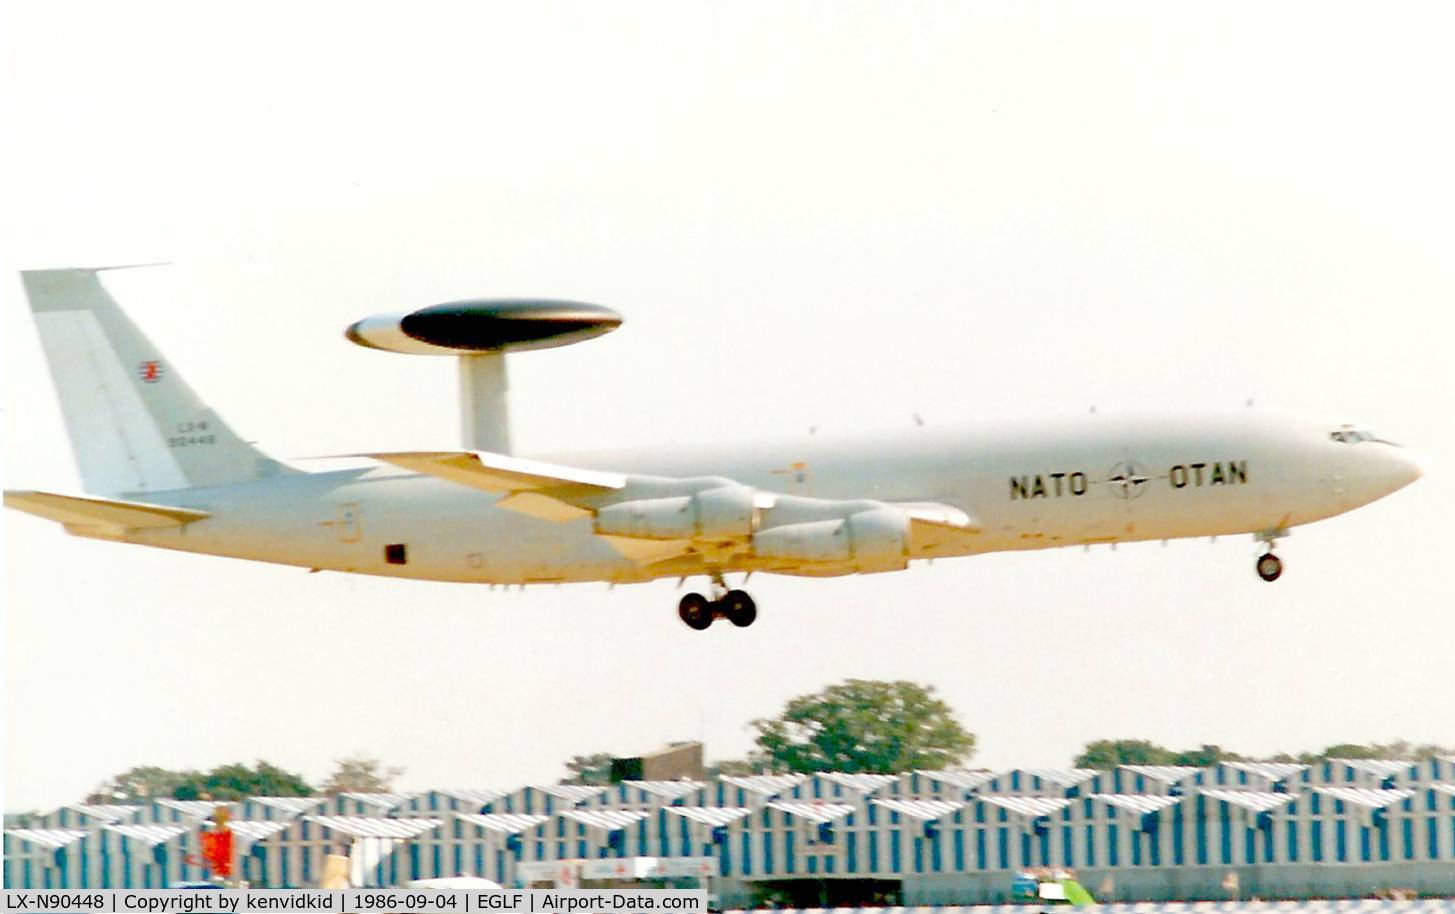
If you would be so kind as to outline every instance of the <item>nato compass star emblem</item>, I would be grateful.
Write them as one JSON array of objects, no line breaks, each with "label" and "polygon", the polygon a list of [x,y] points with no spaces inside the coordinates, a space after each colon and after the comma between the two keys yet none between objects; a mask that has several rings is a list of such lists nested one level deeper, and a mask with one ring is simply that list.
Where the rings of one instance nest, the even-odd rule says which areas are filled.
[{"label": "nato compass star emblem", "polygon": [[1113,494],[1125,499],[1132,499],[1141,495],[1151,478],[1146,475],[1145,468],[1133,461],[1123,461],[1112,468],[1106,482]]}]

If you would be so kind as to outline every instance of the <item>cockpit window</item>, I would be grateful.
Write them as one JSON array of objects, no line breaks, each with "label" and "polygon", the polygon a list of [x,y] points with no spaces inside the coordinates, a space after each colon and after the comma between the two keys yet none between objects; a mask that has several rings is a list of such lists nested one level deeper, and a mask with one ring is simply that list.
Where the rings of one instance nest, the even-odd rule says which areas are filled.
[{"label": "cockpit window", "polygon": [[1384,443],[1392,443],[1379,438],[1371,431],[1356,428],[1352,426],[1345,426],[1330,433],[1330,438],[1335,441],[1350,444],[1355,444],[1368,441],[1376,441]]}]

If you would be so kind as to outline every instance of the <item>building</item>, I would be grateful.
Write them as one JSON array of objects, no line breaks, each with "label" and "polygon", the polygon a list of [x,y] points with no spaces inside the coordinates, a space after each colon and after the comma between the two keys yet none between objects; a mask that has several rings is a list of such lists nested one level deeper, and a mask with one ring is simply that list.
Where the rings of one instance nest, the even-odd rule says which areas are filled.
[{"label": "building", "polygon": [[[918,771],[896,776],[831,772],[692,780],[627,780],[607,786],[527,785],[511,791],[442,789],[406,794],[347,794],[326,798],[252,798],[230,806],[243,878],[260,887],[302,887],[315,884],[327,853],[348,853],[357,885],[392,885],[411,879],[469,874],[514,886],[549,862],[656,859],[664,867],[693,867],[710,857],[716,890],[730,907],[772,898],[783,904],[965,904],[1003,901],[1016,871],[1037,867],[1070,867],[1097,896],[1109,900],[1226,899],[1232,883],[1240,894],[1263,897],[1356,896],[1391,888],[1455,895],[1455,758],[1417,762],[1328,761],[1314,765],[1226,763],[1209,768],[1127,766],[1111,771],[1048,769]],[[213,805],[161,801],[138,807],[72,805],[5,828],[4,885],[15,888],[143,888],[205,878],[194,858]]]}]

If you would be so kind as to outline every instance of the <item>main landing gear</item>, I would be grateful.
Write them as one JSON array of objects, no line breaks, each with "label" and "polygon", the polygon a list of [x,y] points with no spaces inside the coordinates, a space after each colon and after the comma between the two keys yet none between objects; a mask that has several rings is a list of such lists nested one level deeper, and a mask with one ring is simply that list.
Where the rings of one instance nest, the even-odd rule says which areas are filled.
[{"label": "main landing gear", "polygon": [[699,593],[688,593],[679,601],[679,616],[684,623],[694,630],[702,631],[710,627],[717,618],[725,618],[736,627],[748,627],[755,621],[757,614],[756,604],[750,595],[743,590],[728,589],[720,575],[713,575],[713,596],[711,600]]},{"label": "main landing gear", "polygon": [[1255,565],[1256,572],[1263,581],[1271,583],[1279,578],[1283,571],[1283,562],[1273,551],[1276,541],[1279,537],[1287,534],[1287,530],[1279,529],[1255,534],[1255,538],[1265,544],[1266,550],[1257,559]]}]

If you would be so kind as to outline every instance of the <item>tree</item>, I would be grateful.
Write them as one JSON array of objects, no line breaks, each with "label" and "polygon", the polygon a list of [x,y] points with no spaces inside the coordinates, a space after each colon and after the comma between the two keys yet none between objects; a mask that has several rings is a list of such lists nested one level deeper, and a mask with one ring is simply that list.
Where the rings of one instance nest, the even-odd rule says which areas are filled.
[{"label": "tree", "polygon": [[221,801],[235,801],[251,796],[310,796],[315,790],[298,774],[286,771],[260,759],[254,769],[239,763],[218,766],[206,774],[182,783],[175,795],[180,799],[207,799]]},{"label": "tree", "polygon": [[1207,767],[1222,761],[1241,760],[1242,756],[1215,745],[1206,744],[1195,750],[1175,751],[1149,741],[1140,739],[1103,739],[1088,743],[1073,761],[1075,767],[1109,770],[1119,765],[1169,765]]},{"label": "tree", "polygon": [[1171,765],[1176,754],[1171,750],[1146,740],[1134,739],[1104,739],[1088,743],[1073,761],[1073,767],[1108,770],[1124,764],[1149,765]]},{"label": "tree", "polygon": [[1329,746],[1317,753],[1300,753],[1300,761],[1309,762],[1320,761],[1331,758],[1352,759],[1364,760],[1369,759],[1385,759],[1391,757],[1386,751],[1386,747],[1375,744],[1370,745],[1343,743]]},{"label": "tree", "polygon": [[155,766],[137,766],[119,774],[103,783],[87,797],[88,802],[105,804],[116,803],[146,803],[158,798],[176,798],[176,792],[185,782],[202,776],[198,771],[177,771]]},{"label": "tree", "polygon": [[1246,761],[1246,756],[1229,750],[1225,750],[1214,744],[1205,744],[1197,750],[1185,750],[1177,754],[1174,764],[1197,767],[1209,767],[1224,761]]},{"label": "tree", "polygon": [[760,765],[750,760],[742,759],[728,759],[711,763],[706,766],[705,776],[711,781],[726,776],[748,776],[760,773]]},{"label": "tree", "polygon": [[316,790],[299,774],[285,770],[259,759],[252,774],[251,789],[257,791],[251,795],[260,796],[311,796]]},{"label": "tree", "polygon": [[[1108,769],[1124,764],[1180,765],[1184,766],[1207,767],[1226,761],[1245,761],[1248,757],[1213,744],[1206,744],[1195,750],[1174,751],[1146,740],[1134,739],[1104,739],[1088,743],[1072,763],[1077,767]],[[1455,748],[1434,744],[1413,744],[1405,740],[1396,740],[1387,744],[1373,743],[1369,744],[1343,743],[1331,745],[1318,752],[1280,753],[1262,757],[1261,761],[1311,764],[1329,759],[1374,760],[1425,760],[1437,757],[1455,756]]]},{"label": "tree", "polygon": [[1391,760],[1425,760],[1436,757],[1455,756],[1455,748],[1434,744],[1416,745],[1401,739],[1387,744],[1372,743],[1368,744],[1343,743],[1331,745],[1316,753],[1310,752],[1301,753],[1294,757],[1297,761],[1308,764],[1329,759]]},{"label": "tree", "polygon": [[570,774],[561,780],[560,784],[587,785],[606,785],[610,783],[611,766],[614,757],[611,753],[600,752],[585,756],[577,755],[564,764]]},{"label": "tree", "polygon": [[239,762],[221,765],[205,773],[195,770],[172,770],[154,766],[139,766],[128,770],[105,783],[89,797],[90,802],[111,803],[145,803],[157,798],[232,801],[249,796],[309,796],[314,790],[302,777],[260,759],[253,768]]},{"label": "tree", "polygon": [[322,786],[321,792],[330,795],[346,792],[375,793],[391,792],[394,780],[404,773],[403,767],[384,767],[381,760],[360,755],[336,760],[336,768]]},{"label": "tree", "polygon": [[[1455,746],[1448,746],[1441,744],[1420,744],[1409,747],[1409,754],[1402,757],[1422,761],[1438,758],[1455,758]],[[1397,745],[1407,745],[1403,741],[1399,741]]]},{"label": "tree", "polygon": [[891,682],[849,679],[814,694],[800,696],[788,702],[779,718],[754,720],[750,726],[757,731],[757,760],[775,769],[803,772],[826,770],[873,773],[896,773],[918,768],[939,769],[963,762],[973,754],[976,739],[959,724],[948,704],[933,695],[935,688],[906,681]]}]

